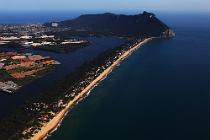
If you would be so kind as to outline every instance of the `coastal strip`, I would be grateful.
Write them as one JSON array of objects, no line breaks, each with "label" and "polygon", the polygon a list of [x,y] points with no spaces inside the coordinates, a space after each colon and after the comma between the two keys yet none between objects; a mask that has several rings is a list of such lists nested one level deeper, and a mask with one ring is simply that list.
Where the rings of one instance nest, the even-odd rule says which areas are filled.
[{"label": "coastal strip", "polygon": [[152,40],[154,38],[152,37],[150,38],[144,39],[144,40],[137,44],[133,47],[127,51],[122,54],[117,60],[113,62],[113,64],[106,69],[97,77],[80,93],[72,100],[68,103],[66,107],[61,111],[51,120],[42,126],[39,132],[34,134],[32,138],[31,136],[31,140],[39,140],[43,139],[57,127],[61,122],[65,116],[65,115],[69,110],[71,108],[82,98],[97,84],[109,74],[112,70],[114,68],[123,60],[133,52],[139,48],[146,43]]}]

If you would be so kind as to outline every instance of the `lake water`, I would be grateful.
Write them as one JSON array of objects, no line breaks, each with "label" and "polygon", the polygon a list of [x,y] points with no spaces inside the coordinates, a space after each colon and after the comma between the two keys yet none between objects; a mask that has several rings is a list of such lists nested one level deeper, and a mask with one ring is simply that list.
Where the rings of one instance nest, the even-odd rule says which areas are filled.
[{"label": "lake water", "polygon": [[[118,46],[124,42],[126,41],[124,40],[113,37],[92,37],[88,38],[85,38],[90,41],[91,45],[88,46],[84,48],[76,50],[75,52],[62,54],[63,53],[57,53],[38,50],[29,49],[21,50],[23,52],[31,52],[35,54],[40,54],[44,56],[49,56],[61,62],[61,65],[56,66],[55,69],[43,77],[35,80],[27,85],[23,87],[19,90],[13,95],[7,94],[0,91],[0,110],[5,110],[2,112],[0,112],[0,118],[5,116],[14,110],[18,106],[23,104],[25,100],[46,90],[53,86],[58,80],[62,79],[76,68],[85,62],[95,57],[106,50],[110,48],[112,48]],[[6,47],[8,48],[0,48],[0,51],[17,51],[16,49]]]}]

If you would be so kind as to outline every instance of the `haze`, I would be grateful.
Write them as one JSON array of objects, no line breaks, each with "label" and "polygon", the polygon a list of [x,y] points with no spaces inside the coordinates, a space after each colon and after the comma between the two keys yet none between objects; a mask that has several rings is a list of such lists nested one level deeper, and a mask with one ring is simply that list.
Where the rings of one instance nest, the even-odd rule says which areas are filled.
[{"label": "haze", "polygon": [[195,11],[204,12],[208,11],[209,13],[210,1],[208,0],[201,0],[203,1],[197,0],[0,0],[0,7],[1,11],[44,11],[42,10],[49,11],[61,11],[82,10],[110,10],[114,11],[127,10],[134,10],[132,11],[139,10],[160,11]]}]

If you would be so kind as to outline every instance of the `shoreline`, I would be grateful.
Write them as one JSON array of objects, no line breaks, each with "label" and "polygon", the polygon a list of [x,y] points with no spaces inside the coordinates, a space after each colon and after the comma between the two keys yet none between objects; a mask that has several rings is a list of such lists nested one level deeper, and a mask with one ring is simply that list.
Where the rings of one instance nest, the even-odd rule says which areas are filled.
[{"label": "shoreline", "polygon": [[34,134],[34,136],[29,139],[34,140],[40,140],[46,138],[46,136],[55,130],[59,126],[63,119],[72,107],[86,95],[92,89],[101,81],[109,74],[110,74],[115,67],[119,65],[121,61],[122,61],[132,53],[136,50],[141,47],[146,43],[152,40],[153,38],[153,36],[142,41],[136,45],[132,48],[127,51],[123,54],[115,61],[114,60],[113,64],[106,69],[97,77],[79,94],[72,100],[68,103],[66,107],[61,111],[51,120],[43,126],[39,132]]}]

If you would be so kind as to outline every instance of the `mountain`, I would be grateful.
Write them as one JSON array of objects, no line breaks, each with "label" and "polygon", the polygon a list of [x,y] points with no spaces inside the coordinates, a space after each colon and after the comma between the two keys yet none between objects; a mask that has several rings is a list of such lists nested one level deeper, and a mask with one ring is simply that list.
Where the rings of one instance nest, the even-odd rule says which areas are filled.
[{"label": "mountain", "polygon": [[[80,30],[94,32],[98,32],[108,34],[123,36],[170,36],[174,35],[172,30],[165,24],[156,17],[153,13],[143,12],[142,14],[134,15],[118,15],[110,13],[98,14],[92,14],[82,15],[77,18],[74,19],[57,22],[58,27],[67,27],[76,30]],[[44,25],[50,26],[54,24],[55,23],[48,23]]]}]

